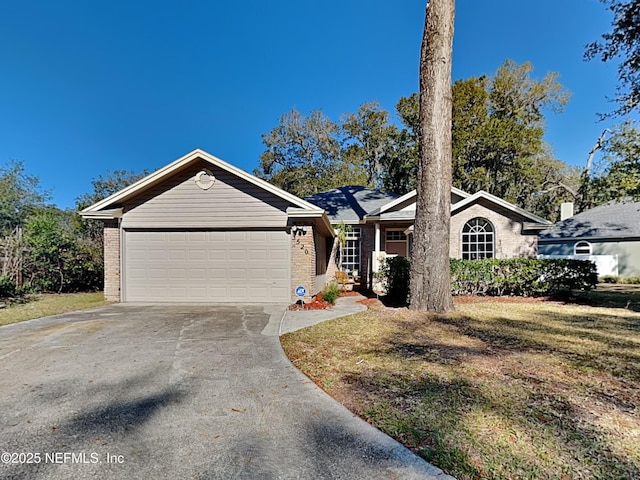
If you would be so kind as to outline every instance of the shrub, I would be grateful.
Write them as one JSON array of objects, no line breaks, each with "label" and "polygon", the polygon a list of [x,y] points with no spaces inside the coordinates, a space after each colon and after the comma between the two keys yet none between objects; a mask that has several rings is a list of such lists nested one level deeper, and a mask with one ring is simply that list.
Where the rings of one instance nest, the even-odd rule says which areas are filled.
[{"label": "shrub", "polygon": [[620,278],[616,276],[612,275],[606,275],[602,277],[601,280],[604,283],[611,284],[615,284],[620,282]]},{"label": "shrub", "polygon": [[565,290],[589,290],[597,284],[597,271],[594,263],[587,260],[557,259],[542,260],[522,258],[501,260],[495,259],[473,260],[465,260],[451,259],[451,272],[452,294],[457,295],[465,294],[497,296],[504,295],[527,296],[535,296],[552,294]]},{"label": "shrub", "polygon": [[408,303],[410,290],[410,259],[398,256],[387,258],[383,261],[381,267],[381,277],[385,288],[388,301],[393,304],[404,305]]},{"label": "shrub", "polygon": [[17,290],[15,281],[10,278],[6,276],[0,276],[0,298],[8,298],[16,296]]},{"label": "shrub", "polygon": [[336,300],[339,295],[340,291],[340,287],[335,283],[330,283],[323,288],[322,295],[323,299],[331,303],[331,304],[335,304]]},{"label": "shrub", "polygon": [[[518,258],[501,260],[495,259],[471,260],[450,259],[451,286],[453,295],[476,295],[499,296],[505,295],[520,296],[532,296],[549,295],[563,291],[580,290],[589,290],[597,285],[597,270],[594,262],[586,260],[560,259],[539,259]],[[385,260],[378,275],[386,289],[389,302],[399,305],[409,302],[410,260],[404,257],[394,257]]]},{"label": "shrub", "polygon": [[603,283],[614,284],[640,284],[640,276],[622,277],[621,276],[605,275],[600,279]]}]

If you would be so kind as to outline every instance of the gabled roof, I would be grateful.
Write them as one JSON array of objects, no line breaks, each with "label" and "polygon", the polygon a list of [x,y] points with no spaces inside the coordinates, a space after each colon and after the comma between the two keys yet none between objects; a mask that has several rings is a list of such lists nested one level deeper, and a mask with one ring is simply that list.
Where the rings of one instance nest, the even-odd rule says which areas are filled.
[{"label": "gabled roof", "polygon": [[104,199],[86,208],[80,212],[83,217],[103,218],[105,214],[99,215],[98,212],[104,213],[105,210],[117,208],[125,201],[135,196],[145,190],[160,183],[174,173],[179,171],[192,163],[203,160],[267,191],[291,203],[294,211],[302,210],[315,216],[322,216],[322,209],[310,203],[232,165],[200,149],[196,149],[184,156]]},{"label": "gabled roof", "polygon": [[640,237],[640,202],[627,201],[627,202],[605,204],[575,215],[563,221],[557,223],[551,227],[539,233],[539,241],[552,241],[556,239],[573,239],[584,238],[619,239],[633,237]]},{"label": "gabled roof", "polygon": [[332,222],[359,223],[370,212],[378,209],[382,206],[397,198],[397,194],[390,193],[374,189],[370,189],[360,186],[346,186],[305,197],[305,200],[325,210],[329,218]]},{"label": "gabled roof", "polygon": [[467,206],[477,202],[478,200],[483,199],[489,202],[502,207],[508,210],[518,214],[535,224],[544,225],[552,225],[551,222],[541,217],[519,207],[501,198],[482,190],[480,190],[472,195],[468,196],[451,207],[451,213],[454,214]]},{"label": "gabled roof", "polygon": [[[372,217],[376,217],[392,209],[397,206],[401,205],[405,203],[414,203],[417,195],[417,191],[415,189],[403,195],[396,198],[384,205],[379,208],[368,213],[368,216]],[[459,189],[455,187],[451,187],[452,194],[456,195],[464,199],[470,196],[470,194]]]}]

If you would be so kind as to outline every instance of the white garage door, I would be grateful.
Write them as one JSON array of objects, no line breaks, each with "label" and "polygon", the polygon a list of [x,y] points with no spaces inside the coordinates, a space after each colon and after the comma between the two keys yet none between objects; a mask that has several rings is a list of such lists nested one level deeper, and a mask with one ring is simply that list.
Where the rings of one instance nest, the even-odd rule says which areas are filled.
[{"label": "white garage door", "polygon": [[125,231],[125,257],[124,300],[150,302],[284,302],[290,301],[290,240],[285,231],[242,231],[220,232],[196,231]]}]

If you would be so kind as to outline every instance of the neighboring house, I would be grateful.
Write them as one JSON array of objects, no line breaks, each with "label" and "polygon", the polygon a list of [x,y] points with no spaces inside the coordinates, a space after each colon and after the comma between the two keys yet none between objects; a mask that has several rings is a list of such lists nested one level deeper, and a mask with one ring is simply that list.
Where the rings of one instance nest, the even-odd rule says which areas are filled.
[{"label": "neighboring house", "polygon": [[326,270],[334,233],[327,216],[322,209],[284,191],[201,150],[196,150],[165,167],[82,211],[82,217],[104,220],[105,297],[110,300],[125,302],[268,302],[290,303],[295,297],[295,287],[306,286],[307,298],[324,287]]},{"label": "neighboring house", "polygon": [[[356,186],[351,186],[328,191],[304,198],[309,202],[325,210],[332,224],[336,227],[341,221],[351,226],[346,243],[342,251],[342,268],[351,271],[368,287],[373,287],[373,275],[380,267],[380,261],[386,257],[395,255],[406,256],[411,254],[411,228],[415,219],[416,191],[400,196]],[[472,195],[454,187],[451,193],[451,212],[450,257],[455,258],[472,259],[493,258],[535,257],[537,253],[537,235],[539,231],[550,226],[550,222],[488,193],[481,190]],[[331,277],[336,267],[331,263],[326,276]]]},{"label": "neighboring house", "polygon": [[605,275],[640,276],[640,202],[627,202],[602,205],[568,218],[541,232],[538,241],[539,245],[538,250],[541,257],[556,257],[589,259],[596,262],[599,276]]}]

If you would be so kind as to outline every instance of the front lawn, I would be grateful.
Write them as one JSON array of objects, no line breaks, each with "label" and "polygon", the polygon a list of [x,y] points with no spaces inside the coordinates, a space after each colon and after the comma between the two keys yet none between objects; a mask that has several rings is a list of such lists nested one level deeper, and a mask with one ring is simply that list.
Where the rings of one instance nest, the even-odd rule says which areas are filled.
[{"label": "front lawn", "polygon": [[291,361],[326,391],[363,418],[458,479],[530,479],[557,478],[640,479],[640,314],[630,310],[515,299],[508,301],[459,299],[456,312],[444,317],[379,306],[353,316],[324,323],[282,336],[282,344]]},{"label": "front lawn", "polygon": [[0,325],[4,325],[42,317],[91,308],[111,303],[104,300],[104,296],[102,292],[96,292],[92,293],[58,294],[43,294],[27,298],[24,303],[14,303],[4,308],[0,309]]}]

